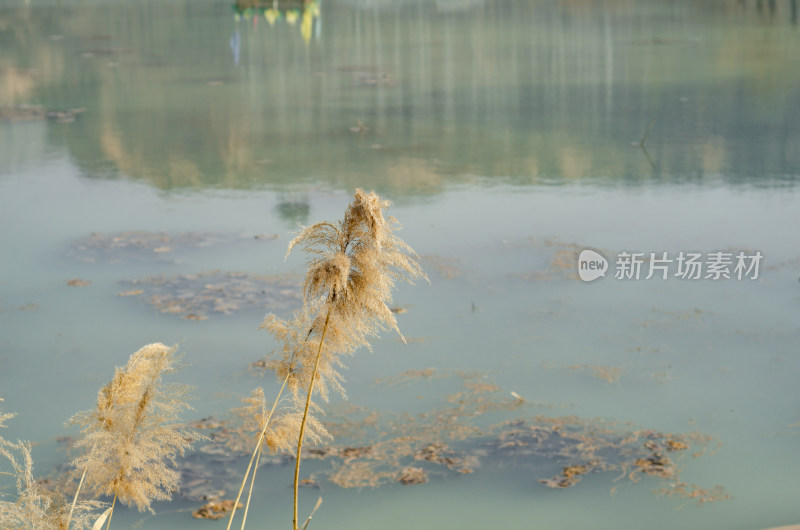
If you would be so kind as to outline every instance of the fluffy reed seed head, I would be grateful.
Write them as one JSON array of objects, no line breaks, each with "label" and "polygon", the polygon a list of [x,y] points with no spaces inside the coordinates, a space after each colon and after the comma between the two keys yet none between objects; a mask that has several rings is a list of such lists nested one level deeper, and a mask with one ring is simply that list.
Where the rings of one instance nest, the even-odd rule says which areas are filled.
[{"label": "fluffy reed seed head", "polygon": [[[297,396],[291,396],[286,404],[275,412],[269,422],[264,442],[273,452],[292,454],[296,448],[305,403]],[[263,429],[266,422],[269,409],[266,402],[263,389],[259,387],[252,391],[251,395],[242,400],[246,405],[236,411],[243,418],[245,429],[260,433]],[[312,413],[321,413],[321,408],[312,401],[309,409],[310,413],[306,424],[304,436],[313,445],[332,438],[320,421]]]},{"label": "fluffy reed seed head", "polygon": [[[14,413],[6,413],[0,412],[0,428],[4,428],[6,427],[5,422],[12,418],[16,416],[16,414]],[[0,444],[2,444],[5,440],[1,437],[0,438]],[[2,398],[0,398],[0,402],[2,402],[5,400]]]},{"label": "fluffy reed seed head", "polygon": [[162,376],[175,371],[178,358],[175,347],[171,348],[157,342],[143,347],[131,356],[125,368],[116,368],[114,378],[99,391],[96,410],[79,413],[70,422],[82,425],[85,437],[75,444],[88,452],[72,462],[78,475],[87,468],[86,483],[96,495],[114,495],[127,506],[135,505],[141,511],[148,510],[152,512],[151,503],[157,500],[169,500],[179,484],[180,474],[174,469],[176,456],[184,454],[194,440],[202,437],[176,421],[180,412],[189,407],[187,403],[188,386],[162,382]]},{"label": "fluffy reed seed head", "polygon": [[384,217],[384,211],[391,204],[372,193],[357,189],[353,200],[338,223],[320,222],[305,228],[290,242],[286,256],[298,245],[309,255],[304,286],[304,310],[288,322],[269,315],[262,326],[272,332],[284,345],[278,352],[278,359],[268,361],[267,366],[275,371],[280,379],[290,374],[290,388],[295,391],[308,386],[321,340],[322,347],[316,385],[323,399],[327,399],[329,386],[343,394],[338,368],[342,367],[340,358],[361,346],[369,347],[368,338],[382,331],[395,330],[402,338],[394,316],[389,307],[396,280],[412,281],[420,277],[427,279],[416,260],[416,252],[393,233],[399,226],[394,217]]},{"label": "fluffy reed seed head", "polygon": [[[66,529],[70,505],[65,496],[56,491],[48,491],[33,476],[33,461],[30,442],[21,441],[13,443],[0,437],[0,455],[10,463],[12,472],[16,479],[17,498],[15,502],[0,500],[0,528],[7,530],[45,530]],[[103,505],[94,501],[81,501],[76,504],[71,520],[70,527],[75,530],[88,529],[96,516],[95,511]],[[0,413],[0,427],[6,427],[5,421],[16,415],[9,413]],[[0,473],[6,472],[0,466]]]},{"label": "fluffy reed seed head", "polygon": [[[286,379],[289,390],[296,396],[300,391],[308,388],[313,370],[313,363],[318,350],[321,336],[321,329],[324,324],[313,315],[314,310],[319,311],[319,307],[307,307],[287,320],[281,319],[274,315],[268,315],[260,327],[269,331],[282,345],[271,353],[274,355],[266,360],[265,365],[268,370],[273,370],[280,381]],[[323,343],[323,352],[320,367],[324,369],[324,377],[318,377],[315,387],[323,400],[327,400],[330,389],[344,395],[343,378],[339,371],[344,365],[341,360],[341,356],[331,355],[330,328]]]}]

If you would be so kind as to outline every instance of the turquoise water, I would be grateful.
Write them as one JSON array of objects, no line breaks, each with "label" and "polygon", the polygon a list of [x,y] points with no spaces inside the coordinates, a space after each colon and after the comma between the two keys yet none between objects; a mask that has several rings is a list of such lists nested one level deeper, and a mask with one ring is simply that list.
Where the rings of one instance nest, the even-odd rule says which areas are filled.
[{"label": "turquoise water", "polygon": [[[327,2],[290,25],[285,12],[271,26],[264,14],[235,16],[230,4],[207,1],[0,3],[0,206],[2,262],[0,269],[0,393],[4,410],[19,413],[2,436],[33,440],[37,473],[45,475],[69,458],[54,440],[77,430],[61,426],[73,413],[93,407],[97,391],[139,346],[156,341],[179,345],[187,365],[173,379],[196,386],[190,421],[211,415],[223,419],[255,385],[275,393],[277,385],[247,368],[276,345],[259,327],[268,303],[194,321],[151,307],[143,297],[119,297],[132,279],[219,270],[261,275],[303,273],[302,255],[283,256],[297,224],[340,218],[356,187],[372,189],[394,202],[390,212],[404,225],[399,235],[418,251],[431,282],[399,286],[394,303],[408,311],[396,317],[409,345],[387,335],[347,362],[348,403],[387,412],[418,414],[440,407],[459,387],[455,371],[474,372],[499,387],[498,400],[516,392],[529,404],[509,414],[488,415],[486,423],[541,414],[618,422],[620,429],[709,435],[704,455],[679,459],[680,480],[707,489],[722,486],[730,499],[705,503],[653,494],[675,481],[646,476],[633,484],[615,471],[592,473],[570,489],[549,489],[538,482],[560,471],[561,460],[505,458],[485,450],[489,437],[464,441],[468,451],[487,452],[474,474],[432,470],[426,485],[344,489],[320,477],[321,490],[302,490],[305,512],[319,494],[325,500],[309,528],[492,528],[504,526],[554,528],[760,528],[797,523],[798,347],[800,119],[800,79],[795,73],[800,47],[795,2]],[[761,252],[764,260],[757,280],[599,280],[588,284],[575,279],[577,249],[599,249],[612,260],[620,252]],[[215,234],[212,245],[94,255],[77,249],[89,236],[130,231]],[[268,466],[259,472],[259,504],[247,517],[252,524],[289,525],[291,466]],[[113,518],[116,527],[177,528],[213,524],[189,516],[201,503],[181,498],[157,506],[155,518],[122,509]],[[374,381],[428,368],[452,377],[388,386]],[[46,117],[45,112],[81,108],[70,123]],[[331,465],[323,460],[303,467],[321,474]],[[92,282],[82,288],[66,284],[76,278]],[[42,106],[26,115],[21,104]],[[224,464],[243,471],[245,461]]]}]

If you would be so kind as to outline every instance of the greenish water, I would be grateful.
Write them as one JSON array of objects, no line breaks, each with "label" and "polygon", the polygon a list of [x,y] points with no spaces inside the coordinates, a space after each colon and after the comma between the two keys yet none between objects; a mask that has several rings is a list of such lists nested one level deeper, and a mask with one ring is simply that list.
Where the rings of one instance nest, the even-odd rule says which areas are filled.
[{"label": "greenish water", "polygon": [[[351,405],[414,415],[438,405],[459,386],[449,378],[389,387],[374,382],[411,370],[480,372],[506,396],[514,390],[531,404],[509,417],[576,415],[670,433],[698,432],[713,438],[705,455],[680,459],[680,481],[710,489],[720,484],[731,499],[703,504],[653,493],[672,481],[655,477],[615,481],[621,471],[591,473],[574,487],[556,490],[537,483],[558,471],[559,463],[485,456],[477,473],[433,472],[427,484],[346,490],[324,481],[302,499],[309,509],[318,494],[325,499],[310,528],[726,528],[754,529],[800,523],[797,445],[800,417],[798,339],[800,194],[800,33],[794,1],[422,2],[332,1],[290,24],[285,13],[272,26],[262,13],[235,18],[230,4],[206,0],[122,2],[0,2],[0,331],[0,392],[4,410],[19,413],[2,436],[35,440],[36,470],[43,474],[69,458],[54,441],[73,412],[93,407],[97,391],[138,347],[150,342],[179,343],[188,365],[174,378],[196,386],[193,418],[222,417],[258,384],[270,395],[278,385],[247,370],[276,344],[258,326],[268,305],[192,320],[154,309],[140,298],[115,296],[137,278],[218,270],[261,274],[301,274],[302,256],[282,257],[297,223],[339,219],[356,186],[375,190],[393,201],[391,213],[405,225],[400,235],[420,253],[432,283],[399,287],[395,299],[407,346],[388,335],[348,361],[347,388]],[[760,252],[764,256],[758,280],[601,280],[588,284],[575,280],[574,252],[589,246],[612,258],[620,252]],[[217,244],[88,260],[74,248],[92,234],[128,231],[222,233]],[[291,468],[273,465],[259,472],[260,503],[247,517],[254,524],[289,525]],[[114,527],[179,528],[214,524],[190,518],[197,501],[157,505],[156,518],[120,510]],[[41,116],[42,112],[84,108],[69,124]],[[591,366],[617,371],[611,382],[592,375]],[[92,282],[83,288],[66,285],[74,277]],[[310,462],[308,470],[325,470],[326,462]],[[18,105],[41,105],[32,116]]]}]

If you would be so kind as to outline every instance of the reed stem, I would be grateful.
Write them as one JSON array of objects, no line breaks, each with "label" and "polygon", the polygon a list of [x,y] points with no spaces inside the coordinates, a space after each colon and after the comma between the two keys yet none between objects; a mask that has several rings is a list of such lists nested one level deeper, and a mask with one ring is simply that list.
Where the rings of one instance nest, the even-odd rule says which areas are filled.
[{"label": "reed stem", "polygon": [[111,510],[109,514],[107,523],[106,528],[106,530],[109,530],[110,526],[110,523],[114,512],[114,508],[117,497],[117,494],[115,493],[113,501],[112,500]]},{"label": "reed stem", "polygon": [[71,505],[70,512],[69,512],[65,527],[68,530],[69,526],[76,504],[78,497],[86,476],[88,470],[88,466],[84,468],[84,469]]},{"label": "reed stem", "polygon": [[252,494],[254,487],[255,478],[259,463],[263,447],[263,444],[259,444],[258,449],[258,453],[253,470],[248,496],[244,511],[242,524],[241,526],[241,530],[244,530]]},{"label": "reed stem", "polygon": [[[231,512],[231,515],[226,530],[230,530],[236,510],[252,466],[257,456],[260,458],[260,451],[269,423],[288,381],[290,374],[290,372],[284,379],[282,386],[268,415],[260,434],[249,463],[239,491]],[[251,482],[251,493],[252,491],[252,480]]]},{"label": "reed stem", "polygon": [[320,359],[323,344],[331,313],[331,308],[327,313],[322,333],[307,395],[304,412],[299,432],[294,479],[293,525],[293,530],[298,530],[298,496],[299,474],[302,444],[307,417]]}]

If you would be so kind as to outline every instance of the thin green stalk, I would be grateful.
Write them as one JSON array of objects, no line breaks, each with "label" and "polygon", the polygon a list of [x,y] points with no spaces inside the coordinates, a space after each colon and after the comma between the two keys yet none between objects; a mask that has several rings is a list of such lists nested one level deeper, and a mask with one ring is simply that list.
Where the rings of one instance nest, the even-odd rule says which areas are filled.
[{"label": "thin green stalk", "polygon": [[241,529],[244,530],[252,494],[254,488],[254,484],[255,478],[263,447],[263,444],[259,444],[258,453],[253,470],[247,501],[245,507]]},{"label": "thin green stalk", "polygon": [[304,412],[299,432],[294,479],[293,530],[298,530],[298,496],[299,474],[303,437],[314,385],[320,359],[325,334],[328,326],[331,311],[329,308],[326,318],[320,340],[318,351],[315,362],[307,395]]},{"label": "thin green stalk", "polygon": [[116,502],[117,495],[116,492],[111,506],[111,510],[109,514],[107,523],[106,528],[106,530],[109,530],[110,526],[111,519],[113,515],[114,511],[115,502]]},{"label": "thin green stalk", "polygon": [[[282,386],[271,409],[260,434],[249,463],[238,494],[233,506],[230,518],[226,530],[230,530],[237,507],[254,461],[258,455],[260,459],[260,450],[271,418],[276,408],[283,391],[284,390],[289,378],[290,372],[285,378]],[[252,483],[251,485],[251,492],[252,490]]]}]

